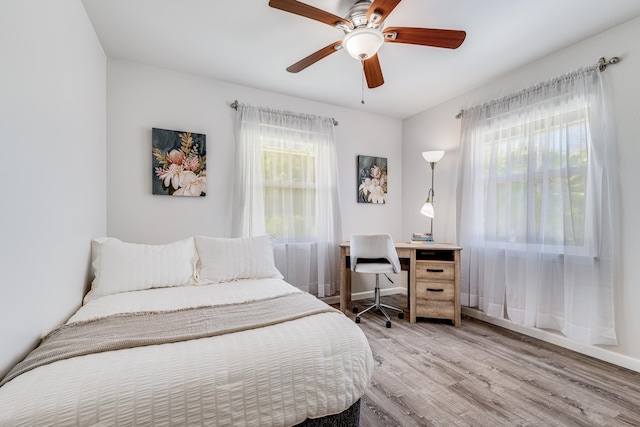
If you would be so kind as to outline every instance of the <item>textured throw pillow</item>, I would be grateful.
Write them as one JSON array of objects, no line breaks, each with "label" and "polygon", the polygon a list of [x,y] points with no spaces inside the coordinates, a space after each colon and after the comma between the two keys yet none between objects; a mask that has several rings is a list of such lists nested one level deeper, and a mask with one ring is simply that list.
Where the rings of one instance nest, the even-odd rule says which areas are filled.
[{"label": "textured throw pillow", "polygon": [[241,279],[270,278],[284,278],[275,266],[273,249],[274,239],[269,235],[235,238],[217,238],[201,236],[195,236],[195,242],[199,258],[198,265],[198,272],[200,283],[207,284],[226,282]]},{"label": "textured throw pillow", "polygon": [[197,255],[193,236],[186,239],[163,245],[154,245],[127,243],[114,238],[101,238],[92,240],[92,265],[94,276],[90,293],[92,299],[103,296],[116,293],[154,288],[193,285],[197,284],[195,277],[196,271]]}]

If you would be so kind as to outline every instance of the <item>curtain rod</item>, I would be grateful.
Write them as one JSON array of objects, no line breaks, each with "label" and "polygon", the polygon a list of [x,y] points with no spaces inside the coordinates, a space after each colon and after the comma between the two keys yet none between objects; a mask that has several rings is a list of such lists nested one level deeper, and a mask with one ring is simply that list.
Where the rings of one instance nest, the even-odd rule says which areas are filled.
[{"label": "curtain rod", "polygon": [[[237,100],[234,100],[230,105],[230,107],[236,110],[238,109],[239,104]],[[334,126],[338,126],[339,122],[337,121],[333,118],[331,118],[332,121]]]},{"label": "curtain rod", "polygon": [[[605,57],[601,57],[598,61],[594,66],[595,67],[596,67],[602,72],[606,69],[607,65],[612,65],[617,63],[621,61],[619,57],[613,57],[608,60],[605,59]],[[457,115],[455,117],[456,119],[460,119],[463,115],[465,111],[465,110],[461,109]]]}]

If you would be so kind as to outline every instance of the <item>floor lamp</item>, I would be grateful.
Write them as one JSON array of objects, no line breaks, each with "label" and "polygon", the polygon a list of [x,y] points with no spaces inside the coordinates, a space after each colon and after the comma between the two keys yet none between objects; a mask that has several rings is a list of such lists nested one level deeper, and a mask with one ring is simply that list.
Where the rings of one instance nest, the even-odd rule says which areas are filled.
[{"label": "floor lamp", "polygon": [[430,164],[431,170],[431,187],[428,192],[427,198],[421,209],[420,213],[430,218],[430,230],[425,239],[426,243],[434,243],[433,234],[434,203],[434,172],[437,162],[441,160],[445,152],[441,150],[436,151],[428,151],[422,152],[423,158]]}]

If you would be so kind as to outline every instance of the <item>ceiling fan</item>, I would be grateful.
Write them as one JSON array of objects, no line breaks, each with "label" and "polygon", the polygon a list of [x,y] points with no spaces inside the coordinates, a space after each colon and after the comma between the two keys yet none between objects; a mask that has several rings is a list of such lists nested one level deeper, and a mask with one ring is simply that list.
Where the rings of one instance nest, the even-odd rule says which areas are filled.
[{"label": "ceiling fan", "polygon": [[377,53],[383,43],[402,43],[436,47],[454,49],[458,48],[463,42],[466,36],[466,31],[424,28],[402,27],[394,27],[384,28],[384,22],[401,0],[359,0],[346,12],[345,19],[333,14],[296,0],[269,0],[269,6],[327,24],[342,30],[345,34],[343,38],[317,51],[288,67],[287,71],[296,73],[335,52],[343,48],[353,57],[362,62],[368,88],[380,87],[384,82],[381,68]]}]

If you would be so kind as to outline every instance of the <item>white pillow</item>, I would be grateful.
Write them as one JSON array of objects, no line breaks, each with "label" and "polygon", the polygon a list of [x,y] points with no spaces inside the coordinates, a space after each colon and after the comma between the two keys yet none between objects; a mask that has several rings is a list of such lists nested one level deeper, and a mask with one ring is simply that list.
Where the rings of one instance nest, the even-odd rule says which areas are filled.
[{"label": "white pillow", "polygon": [[241,279],[270,278],[284,278],[275,266],[273,249],[274,239],[269,235],[262,236],[235,238],[218,238],[202,236],[195,236],[195,242],[199,258],[197,266],[200,283],[207,284],[226,282]]},{"label": "white pillow", "polygon": [[111,294],[153,288],[193,285],[197,284],[196,279],[196,271],[197,255],[193,236],[186,239],[163,245],[154,245],[127,243],[114,238],[101,238],[92,240],[92,266],[94,274],[91,290],[84,301]]}]

